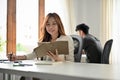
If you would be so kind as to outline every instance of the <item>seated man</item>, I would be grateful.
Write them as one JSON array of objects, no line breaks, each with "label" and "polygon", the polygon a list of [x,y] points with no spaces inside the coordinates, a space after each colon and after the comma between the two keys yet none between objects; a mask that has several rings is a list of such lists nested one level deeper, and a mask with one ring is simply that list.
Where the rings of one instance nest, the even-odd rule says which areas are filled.
[{"label": "seated man", "polygon": [[89,34],[89,27],[85,24],[80,24],[76,26],[76,31],[78,31],[80,36],[83,38],[83,48],[82,48],[85,53],[87,57],[87,59],[86,59],[88,63],[101,63],[101,61],[102,47],[100,41],[95,37],[93,35]]}]

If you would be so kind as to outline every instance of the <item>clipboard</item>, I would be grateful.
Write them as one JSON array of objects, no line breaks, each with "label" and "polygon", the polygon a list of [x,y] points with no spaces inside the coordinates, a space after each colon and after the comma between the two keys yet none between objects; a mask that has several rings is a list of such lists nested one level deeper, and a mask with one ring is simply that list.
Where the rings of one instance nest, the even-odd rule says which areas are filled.
[{"label": "clipboard", "polygon": [[52,51],[50,52],[55,53],[55,49],[59,50],[58,51],[58,54],[62,54],[67,55],[69,54],[68,43],[68,41],[56,41],[54,42],[38,42],[38,47],[35,48],[34,51],[37,57],[41,57],[45,56],[48,51]]}]

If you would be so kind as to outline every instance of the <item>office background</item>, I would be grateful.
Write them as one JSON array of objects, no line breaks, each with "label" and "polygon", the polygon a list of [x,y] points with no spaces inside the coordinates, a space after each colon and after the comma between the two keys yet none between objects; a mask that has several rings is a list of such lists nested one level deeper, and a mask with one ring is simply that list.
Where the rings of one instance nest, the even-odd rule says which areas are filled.
[{"label": "office background", "polygon": [[[85,23],[90,26],[90,33],[94,35],[101,40],[102,44],[103,47],[104,45],[104,43],[109,39],[113,38],[113,44],[111,53],[111,57],[110,60],[112,64],[119,64],[120,62],[120,56],[119,51],[120,45],[120,23],[119,25],[120,17],[120,9],[119,11],[120,4],[120,0],[52,0],[52,3],[51,0],[45,0],[45,15],[50,12],[57,12],[60,16],[62,20],[65,27],[65,30],[68,35],[73,34],[78,34],[75,32],[75,28],[77,24],[81,23]],[[2,36],[4,43],[4,39],[6,39],[6,33],[3,33],[7,31],[5,29],[6,27],[6,23],[3,21],[6,21],[6,16],[7,18],[5,11],[6,13],[6,7],[7,0],[0,0],[0,36]],[[37,28],[33,25],[37,24],[37,20],[36,22],[34,18],[32,18],[32,21],[36,24],[32,24],[32,25],[35,29],[35,31],[33,31],[33,27],[31,30],[31,27],[28,25],[25,26],[29,26],[24,29],[29,29],[32,31],[27,30],[25,30],[29,33],[33,32],[32,33],[34,34],[31,36],[26,36],[28,37],[26,38],[30,40],[30,42],[27,40],[26,42],[28,41],[30,43],[33,42],[34,42],[34,45],[27,45],[27,49],[29,49],[28,53],[29,51],[30,53],[36,44],[37,40],[37,38],[33,40],[29,39],[31,37],[31,38],[39,36],[37,34]],[[19,0],[28,2],[27,1],[31,2],[33,1],[38,1],[36,0]],[[32,10],[30,11],[35,10],[36,6],[35,8],[31,9]],[[36,12],[38,11],[34,11],[32,12]],[[37,2],[35,2],[36,5]],[[31,6],[30,4],[29,7]],[[39,14],[34,14],[37,15]],[[25,15],[24,18],[25,20]],[[30,23],[29,21],[28,24]],[[34,4],[33,2],[32,4]],[[29,35],[28,33],[27,35]],[[2,53],[1,51],[0,53]],[[27,5],[28,7],[28,4]]]},{"label": "office background", "polygon": [[[120,19],[119,14],[120,12],[118,8],[119,8],[120,1],[118,0],[82,0],[53,0],[52,2],[49,0],[45,0],[45,15],[50,12],[57,12],[60,16],[62,20],[65,27],[66,34],[70,35],[71,34],[78,34],[75,32],[75,28],[77,24],[81,23],[85,23],[90,26],[90,33],[94,35],[101,40],[102,44],[103,47],[104,45],[104,44],[107,40],[112,38],[114,39],[113,43],[114,43],[112,48],[111,63],[119,63],[120,61],[119,59],[120,55],[118,54],[119,50],[119,46],[118,44],[120,43],[119,40],[120,39],[119,36],[120,33],[119,32],[120,29],[119,20]],[[34,47],[32,44],[32,46],[27,44],[27,48],[30,50],[27,52],[31,52],[33,48],[34,48],[36,44],[37,38],[35,37],[39,36],[35,34],[37,34],[37,27],[36,29],[35,26],[35,24],[39,24],[37,22],[33,17],[31,21],[32,22],[28,22],[28,24],[31,23],[35,23],[31,25],[24,25],[29,27],[24,28],[27,32],[26,36],[27,35],[29,35],[29,33],[34,32],[32,36],[27,36],[27,40],[28,39],[25,43],[29,42],[29,44],[32,42],[34,42]],[[5,9],[7,1],[8,0],[1,0],[0,3],[0,29],[1,27],[0,35],[3,35],[3,38],[6,38],[6,34],[3,33],[6,31],[4,31],[6,24],[6,23],[2,21],[6,20],[6,16],[4,14]],[[35,3],[36,5],[37,1],[33,3],[32,2],[32,0],[20,0],[22,4],[28,1],[32,3],[33,4]],[[29,7],[32,5],[28,4],[27,3],[28,8]],[[27,21],[26,17],[24,15],[24,19]],[[36,10],[35,12],[33,11],[34,12],[33,14],[37,15],[39,14],[35,14]],[[34,10],[37,7],[33,8],[33,9]],[[33,27],[35,28],[34,30],[33,31]],[[26,29],[30,29],[31,30],[26,30]],[[26,4],[23,5],[25,6],[27,5]],[[32,10],[32,8],[28,11]],[[20,36],[17,40],[19,40]],[[19,47],[22,46],[21,44]],[[18,7],[17,11],[19,9]],[[19,28],[18,28],[19,30],[21,29]],[[19,6],[18,4],[17,6]],[[27,8],[26,11],[27,12]],[[36,15],[35,17],[37,17]],[[20,49],[22,49],[21,47]],[[53,4],[54,3],[56,4]],[[18,15],[18,12],[17,13]],[[32,47],[29,47],[30,46]]]}]

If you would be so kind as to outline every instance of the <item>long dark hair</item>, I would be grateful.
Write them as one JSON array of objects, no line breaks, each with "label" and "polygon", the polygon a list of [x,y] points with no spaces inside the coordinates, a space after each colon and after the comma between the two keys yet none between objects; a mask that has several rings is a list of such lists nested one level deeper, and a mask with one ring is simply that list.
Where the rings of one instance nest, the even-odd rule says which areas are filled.
[{"label": "long dark hair", "polygon": [[46,25],[48,21],[49,18],[53,17],[55,19],[58,26],[58,33],[59,33],[58,37],[61,35],[66,35],[65,32],[63,24],[58,14],[56,13],[49,13],[46,17],[44,21],[43,26],[40,27],[40,40],[38,41],[43,42],[49,42],[51,40],[51,36],[46,30]]}]

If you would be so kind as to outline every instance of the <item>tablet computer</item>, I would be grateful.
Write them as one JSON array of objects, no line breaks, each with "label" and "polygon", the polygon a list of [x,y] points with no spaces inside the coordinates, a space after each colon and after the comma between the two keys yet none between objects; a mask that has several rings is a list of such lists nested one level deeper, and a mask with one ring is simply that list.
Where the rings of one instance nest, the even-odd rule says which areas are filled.
[{"label": "tablet computer", "polygon": [[34,51],[37,57],[41,57],[45,56],[48,51],[52,51],[50,52],[55,53],[56,48],[58,50],[58,54],[65,54],[65,55],[69,54],[68,43],[68,41],[56,41],[54,42],[38,42],[38,47],[35,48]]}]

